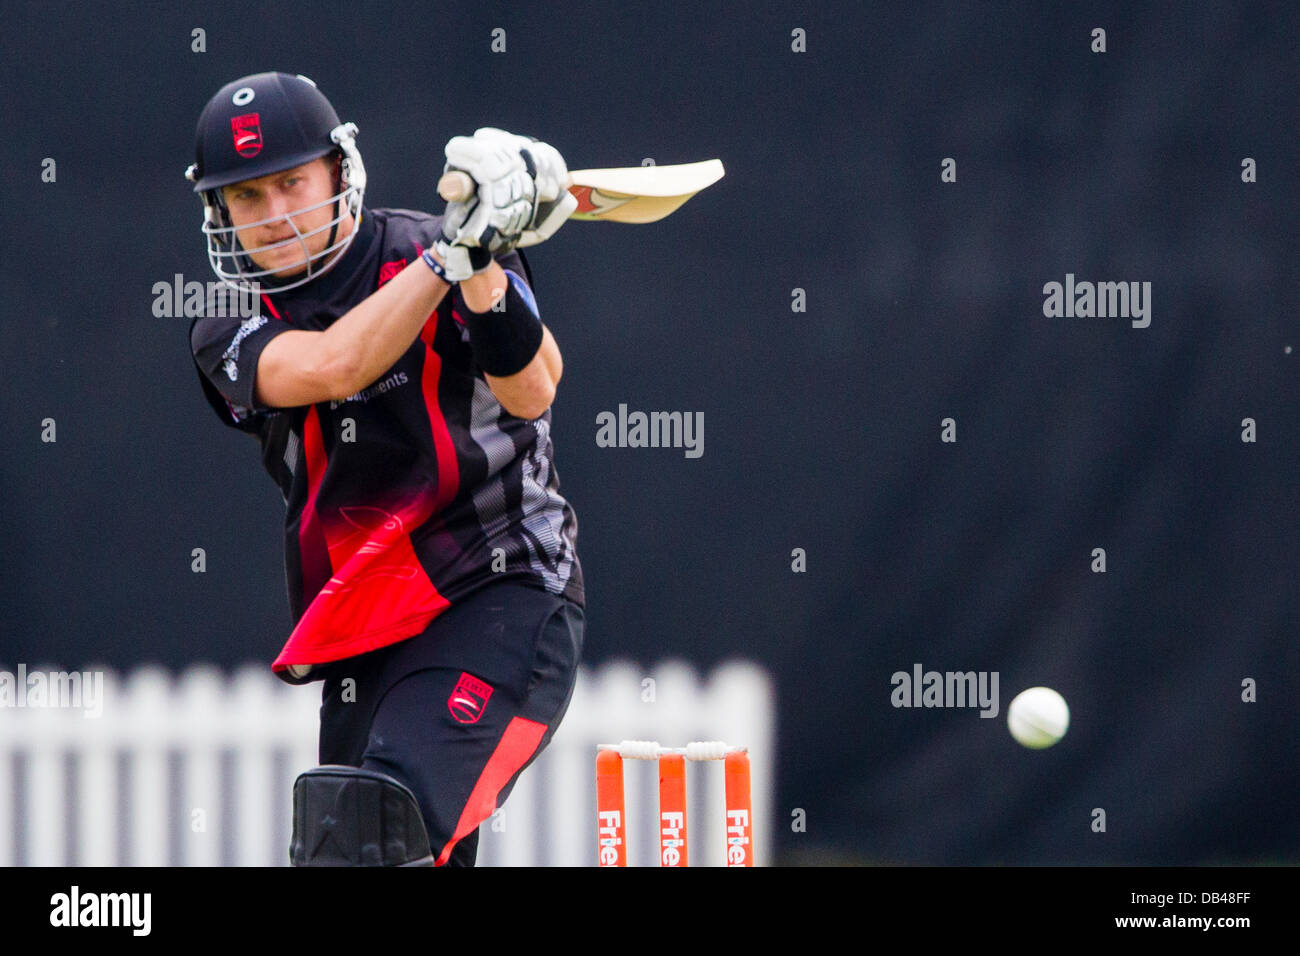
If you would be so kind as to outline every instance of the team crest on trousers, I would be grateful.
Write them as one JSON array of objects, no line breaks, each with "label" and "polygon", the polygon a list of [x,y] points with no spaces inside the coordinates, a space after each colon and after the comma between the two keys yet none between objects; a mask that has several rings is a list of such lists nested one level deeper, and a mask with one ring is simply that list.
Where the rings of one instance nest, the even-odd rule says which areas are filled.
[{"label": "team crest on trousers", "polygon": [[492,686],[464,672],[463,671],[456,685],[448,699],[448,707],[451,714],[456,721],[463,724],[473,724],[479,720],[494,690]]}]

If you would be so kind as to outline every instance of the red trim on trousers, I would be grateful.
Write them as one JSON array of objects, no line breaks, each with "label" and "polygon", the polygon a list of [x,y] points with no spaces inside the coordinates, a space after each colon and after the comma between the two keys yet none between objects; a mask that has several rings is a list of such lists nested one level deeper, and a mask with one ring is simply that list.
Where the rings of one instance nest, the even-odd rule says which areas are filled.
[{"label": "red trim on trousers", "polygon": [[498,794],[537,751],[547,730],[547,725],[518,717],[511,720],[478,779],[460,816],[456,829],[448,843],[441,850],[435,864],[441,866],[447,863],[456,844],[480,826],[496,810]]}]

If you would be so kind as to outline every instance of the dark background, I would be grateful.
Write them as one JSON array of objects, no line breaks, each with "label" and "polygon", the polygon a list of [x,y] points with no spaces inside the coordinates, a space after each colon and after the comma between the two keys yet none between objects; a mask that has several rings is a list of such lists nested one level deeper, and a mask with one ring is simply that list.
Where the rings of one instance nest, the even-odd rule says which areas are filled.
[{"label": "dark background", "polygon": [[[1288,5],[954,4],[862,11],[860,3],[667,5],[438,3],[4,4],[0,94],[0,269],[4,273],[0,661],[63,666],[269,662],[290,630],[281,553],[282,502],[250,438],[221,426],[203,400],[188,353],[188,320],[152,317],[154,282],[208,278],[197,202],[185,180],[198,110],[225,81],[270,68],[309,75],[360,133],[370,205],[432,208],[445,140],[488,124],[551,141],[574,168],[724,159],[728,176],[667,221],[644,227],[573,223],[530,255],[539,303],[566,359],[552,424],[563,491],[577,509],[589,600],[587,662],[756,659],[778,680],[778,857],[785,862],[1223,863],[1300,861],[1297,815],[1297,362],[1297,14]],[[995,721],[966,710],[895,710],[889,676],[918,662],[928,669],[999,671],[1002,709]],[[628,408],[704,412],[705,454],[596,447],[596,415]],[[1152,282],[1151,327],[1116,318],[1044,318],[1042,286],[1073,272],[1079,280]],[[1073,726],[1062,745],[1031,754],[1006,734],[1005,707],[1018,689],[1053,685],[1071,702]],[[940,419],[957,419],[958,443],[940,443]],[[190,572],[191,548],[207,549],[207,574]],[[957,159],[958,183],[940,183],[942,158]],[[1244,677],[1259,681],[1258,703],[1239,700]],[[1094,547],[1107,549],[1108,573],[1089,571]],[[43,418],[57,420],[57,444],[39,441]],[[1090,832],[1092,808],[1107,810],[1107,833]],[[1096,26],[1107,29],[1107,54],[1089,51]],[[1258,183],[1240,181],[1245,156],[1258,161]],[[206,29],[207,53],[190,52],[192,28]],[[807,549],[808,572],[791,573],[794,547]],[[45,156],[57,159],[57,183],[40,182]],[[507,30],[507,53],[489,52],[495,27]],[[1240,441],[1244,417],[1258,421],[1258,442]],[[791,809],[806,810],[807,832],[790,832]],[[794,28],[807,30],[808,53],[790,51]],[[808,311],[791,312],[793,289],[806,290]]]}]

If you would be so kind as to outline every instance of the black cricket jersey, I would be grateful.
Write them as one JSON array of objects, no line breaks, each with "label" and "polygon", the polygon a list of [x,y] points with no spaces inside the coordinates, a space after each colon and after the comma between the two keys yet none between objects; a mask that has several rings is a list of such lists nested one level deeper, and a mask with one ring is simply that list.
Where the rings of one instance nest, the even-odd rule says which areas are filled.
[{"label": "black cricket jersey", "polygon": [[[585,606],[581,569],[575,547],[578,520],[560,492],[550,436],[551,410],[534,420],[516,418],[503,409],[475,363],[463,319],[467,308],[456,285],[442,300],[406,353],[374,383],[346,399],[293,408],[271,408],[256,402],[254,383],[260,352],[272,338],[290,329],[323,330],[411,263],[439,236],[440,217],[404,209],[364,209],[358,235],[341,260],[322,276],[293,290],[263,290],[261,314],[251,317],[204,315],[191,325],[191,348],[204,394],[223,423],[258,437],[264,467],[279,487],[286,505],[285,544],[286,582],[295,626],[272,669],[291,684],[307,680],[308,666],[345,658],[404,640],[423,631],[431,620],[476,590],[507,578],[535,586]],[[508,276],[507,309],[536,308],[527,262],[517,250],[496,257]]]}]

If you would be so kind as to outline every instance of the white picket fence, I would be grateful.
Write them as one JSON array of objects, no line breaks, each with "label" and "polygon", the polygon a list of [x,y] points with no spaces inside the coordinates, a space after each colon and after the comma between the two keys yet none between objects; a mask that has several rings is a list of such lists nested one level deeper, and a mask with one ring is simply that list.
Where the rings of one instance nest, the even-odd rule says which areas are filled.
[{"label": "white picket fence", "polygon": [[[0,707],[0,867],[20,865],[129,866],[134,865],[287,866],[293,780],[315,764],[321,684],[289,687],[258,665],[228,678],[212,668],[194,668],[177,677],[157,668],[142,669],[125,678],[104,671],[102,716],[87,718],[80,709]],[[755,859],[762,866],[770,859],[775,725],[773,689],[767,673],[752,663],[723,664],[705,679],[687,665],[667,661],[648,671],[621,662],[581,672],[568,714],[545,753],[522,775],[507,803],[481,829],[479,865],[594,865],[596,848],[594,774],[596,744],[624,739],[654,739],[677,746],[696,739],[719,739],[751,748]],[[725,847],[721,766],[702,762],[691,767],[689,850],[693,864],[722,866]],[[628,856],[630,865],[653,865],[656,857],[656,777],[652,762],[627,761]]]}]

